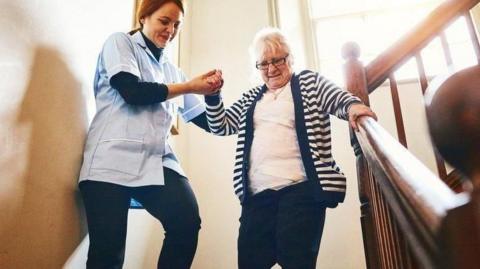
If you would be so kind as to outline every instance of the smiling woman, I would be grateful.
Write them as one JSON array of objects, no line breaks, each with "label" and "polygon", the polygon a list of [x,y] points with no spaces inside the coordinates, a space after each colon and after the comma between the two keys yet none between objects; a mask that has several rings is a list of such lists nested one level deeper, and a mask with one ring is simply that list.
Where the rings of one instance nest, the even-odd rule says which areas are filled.
[{"label": "smiling woman", "polygon": [[[178,39],[174,39],[175,35],[178,33],[178,29],[181,23],[178,17],[177,20],[174,24],[175,34],[171,38],[165,37],[155,43],[156,46],[165,48],[167,41],[171,41],[171,44],[169,44],[169,48],[164,50],[165,56],[170,58],[174,64],[178,65],[178,60],[179,44]],[[133,17],[133,28],[138,29],[144,25],[144,20],[137,20],[137,11],[139,10],[140,4],[142,0],[135,0],[135,3]],[[179,135],[179,127],[178,129],[179,120],[178,116],[173,120],[170,132],[173,135]],[[170,18],[162,16],[156,16],[158,21],[154,24],[168,25],[170,22]],[[144,209],[141,203],[131,197],[130,208],[133,209]],[[149,37],[154,35],[154,30],[150,29],[151,34],[146,34],[149,39],[154,40],[154,39]],[[169,3],[174,5],[170,7],[171,11],[174,11],[176,5]],[[143,10],[142,13],[147,13],[147,10]],[[151,18],[155,17],[153,13]],[[172,16],[176,16],[175,12]],[[182,7],[182,13],[184,12]],[[148,19],[150,20],[150,16]],[[138,16],[141,17],[141,15]]]},{"label": "smiling woman", "polygon": [[[165,231],[165,239],[158,262],[158,268],[190,268],[196,249],[200,220],[196,198],[168,140],[171,127],[179,112],[187,123],[191,121],[208,132],[204,106],[193,93],[211,95],[217,92],[222,82],[220,73],[214,70],[187,81],[185,76],[163,53],[176,36],[184,13],[182,0],[143,0],[139,5],[137,13],[138,28],[128,33],[114,33],[106,40],[98,58],[95,76],[94,89],[97,111],[90,127],[85,145],[83,163],[80,174],[79,185],[86,211],[90,242],[86,268],[121,268],[124,260],[128,213],[132,197],[140,202],[152,216],[161,222]],[[171,101],[175,96],[182,99],[182,107]]]},{"label": "smiling woman", "polygon": [[331,148],[330,115],[334,115],[342,119],[349,120],[355,129],[354,119],[361,115],[376,116],[359,99],[336,85],[317,72],[306,70],[294,73],[292,69],[293,60],[289,42],[279,29],[267,28],[258,32],[252,43],[250,53],[264,83],[246,92],[232,106],[225,108],[220,95],[206,96],[208,122],[213,134],[222,136],[238,134],[238,138],[233,182],[234,190],[242,205],[238,243],[238,264],[240,269],[261,268],[270,268],[277,263],[284,268],[315,268],[318,253],[324,225],[326,207],[334,207],[345,199],[346,179],[333,158]]},{"label": "smiling woman", "polygon": [[[179,65],[180,40],[181,33],[179,33],[178,28],[181,27],[181,22],[178,22],[175,28],[177,31],[175,35],[179,34],[177,35],[180,37],[176,38],[172,37],[168,44],[169,45],[164,47],[163,53],[170,61],[172,63],[177,66]],[[141,25],[139,20],[137,20],[137,12],[139,9],[142,0],[135,0],[134,10],[132,18],[132,25],[133,29],[139,29]],[[179,128],[179,122],[180,120],[178,116],[172,121],[172,126],[170,132],[173,135],[177,135],[180,133]],[[177,98],[170,100],[180,106],[182,102]],[[140,206],[135,206],[132,208],[143,208]],[[184,10],[181,11],[184,13]],[[139,204],[137,201],[137,205]]]}]

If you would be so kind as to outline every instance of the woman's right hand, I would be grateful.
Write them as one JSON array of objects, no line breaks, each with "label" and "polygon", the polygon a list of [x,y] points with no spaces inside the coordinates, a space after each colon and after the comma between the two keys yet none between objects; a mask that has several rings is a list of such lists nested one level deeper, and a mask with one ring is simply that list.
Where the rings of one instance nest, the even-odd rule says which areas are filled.
[{"label": "woman's right hand", "polygon": [[222,71],[214,69],[206,73],[199,76],[195,77],[188,82],[189,87],[191,93],[205,95],[209,95],[217,93],[223,85]]}]

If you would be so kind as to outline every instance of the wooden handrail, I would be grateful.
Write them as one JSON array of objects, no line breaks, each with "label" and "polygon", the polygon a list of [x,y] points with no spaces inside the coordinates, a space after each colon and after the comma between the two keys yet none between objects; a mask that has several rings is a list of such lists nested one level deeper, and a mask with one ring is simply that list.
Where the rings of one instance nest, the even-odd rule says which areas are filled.
[{"label": "wooden handrail", "polygon": [[411,31],[404,36],[385,51],[374,59],[366,68],[367,91],[372,92],[386,80],[393,70],[400,66],[429,42],[443,29],[455,19],[475,6],[480,0],[447,0],[434,10]]},{"label": "wooden handrail", "polygon": [[[364,240],[366,261],[369,269],[392,268],[477,268],[480,248],[480,239],[477,226],[471,223],[478,223],[480,203],[480,189],[470,195],[465,193],[455,194],[449,186],[434,174],[376,122],[372,118],[363,117],[357,120],[360,132],[351,132],[351,142],[356,156],[362,231]],[[447,47],[443,31],[457,18],[465,15],[477,57],[480,53],[477,33],[472,32],[474,28],[471,19],[470,11],[480,0],[446,0],[415,28],[374,60],[366,67],[359,61],[360,49],[357,44],[351,42],[344,45],[341,52],[346,61],[344,65],[346,88],[361,99],[365,104],[369,104],[369,94],[389,77],[393,100],[399,108],[399,99],[396,95],[396,83],[393,72],[412,57],[416,57],[423,93],[427,88],[428,84],[420,51],[434,38],[440,36],[444,49]],[[396,115],[397,127],[402,141],[406,144],[401,115]],[[443,160],[436,157],[438,167],[444,169]],[[445,130],[456,124],[448,124],[440,130]],[[453,62],[447,54],[446,60],[447,64]],[[443,118],[433,122],[443,122]],[[477,72],[473,78],[479,77]],[[452,91],[459,93],[456,88]],[[439,175],[443,175],[440,168]],[[470,78],[466,81],[474,81]]]},{"label": "wooden handrail", "polygon": [[[351,132],[351,140],[357,161],[357,175],[358,179],[362,230],[364,240],[366,261],[369,269],[392,268],[477,268],[480,248],[480,239],[477,226],[471,223],[478,223],[480,203],[480,189],[470,194],[456,194],[439,178],[434,174],[376,122],[372,118],[364,117],[357,120],[360,132]],[[480,53],[477,33],[472,33],[473,29],[470,11],[480,0],[447,0],[437,8],[415,28],[374,60],[366,67],[359,61],[360,49],[356,43],[346,43],[342,49],[342,54],[346,61],[344,65],[346,88],[361,99],[365,104],[369,104],[369,94],[389,77],[395,107],[396,83],[393,73],[411,57],[416,57],[423,93],[427,88],[428,84],[420,51],[434,38],[438,36],[442,38],[444,30],[458,17],[465,15],[478,60]],[[396,114],[397,127],[405,145],[402,117]],[[445,130],[456,124],[448,124],[439,130]],[[436,157],[439,168],[445,167]],[[453,91],[457,94],[459,85],[455,85]],[[443,37],[443,48],[447,47],[445,37]],[[432,122],[444,122],[443,117]],[[447,55],[446,59],[447,63],[452,62]],[[474,78],[478,77],[478,73],[474,73]],[[474,81],[470,77],[467,81]],[[472,82],[475,86],[480,84]]]},{"label": "wooden handrail", "polygon": [[[387,197],[384,201],[392,211],[394,215],[394,221],[398,226],[416,258],[415,260],[424,268],[436,268],[440,251],[438,247],[437,236],[443,220],[450,210],[468,202],[469,197],[464,194],[456,194],[446,185],[375,121],[369,117],[362,117],[356,122],[359,126],[359,131],[356,136],[366,158],[371,166],[373,175],[380,188],[381,195]],[[393,242],[387,238],[386,242]]]},{"label": "wooden handrail", "polygon": [[369,117],[362,117],[358,121],[360,131],[357,134],[362,149],[367,158],[379,163],[385,173],[391,182],[406,199],[408,203],[418,211],[420,216],[425,224],[433,230],[437,228],[442,217],[446,215],[447,210],[454,208],[466,202],[465,196],[456,194],[443,182],[435,175],[422,163],[406,149],[373,119]]}]

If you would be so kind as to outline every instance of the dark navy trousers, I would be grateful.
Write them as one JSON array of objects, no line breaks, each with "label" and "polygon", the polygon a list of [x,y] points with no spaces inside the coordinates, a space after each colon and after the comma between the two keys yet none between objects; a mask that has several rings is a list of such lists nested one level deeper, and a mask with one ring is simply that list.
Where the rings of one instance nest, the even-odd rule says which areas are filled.
[{"label": "dark navy trousers", "polygon": [[164,168],[165,186],[128,187],[109,183],[94,181],[83,181],[79,184],[86,211],[90,242],[88,254],[87,269],[121,269],[124,261],[128,211],[131,197],[139,201],[150,214],[161,222],[165,231],[165,237],[158,263],[158,268],[165,269],[182,269],[190,268],[196,249],[201,220],[196,199],[187,179],[170,169]]},{"label": "dark navy trousers", "polygon": [[238,269],[269,269],[277,263],[284,269],[311,269],[315,268],[324,225],[326,208],[324,203],[318,201],[313,190],[312,183],[318,182],[307,181],[278,190],[265,190],[249,198],[242,208],[238,241]]}]

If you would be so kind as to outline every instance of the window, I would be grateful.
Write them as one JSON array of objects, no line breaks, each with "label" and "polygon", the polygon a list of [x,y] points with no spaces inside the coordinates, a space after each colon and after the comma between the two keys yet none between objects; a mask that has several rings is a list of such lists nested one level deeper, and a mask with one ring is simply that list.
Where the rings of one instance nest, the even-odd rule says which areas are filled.
[{"label": "window", "polygon": [[[294,36],[294,53],[301,55],[299,59],[307,59],[296,63],[305,65],[300,67],[314,68],[340,85],[343,81],[342,66],[344,62],[341,56],[341,48],[347,41],[353,41],[359,44],[361,49],[361,59],[365,65],[401,37],[443,1],[437,0],[298,0],[277,0],[279,25],[290,36]],[[447,29],[446,34],[455,67],[460,68],[475,64],[475,59],[471,58],[473,50],[464,18],[461,18]],[[434,75],[447,70],[441,46],[440,40],[434,40],[422,53],[427,75]],[[398,80],[416,78],[417,74],[416,64],[414,60],[407,63],[395,74]],[[302,29],[303,37],[299,38],[298,29]],[[293,29],[292,25],[302,27]],[[303,22],[299,21],[303,14]]]}]

